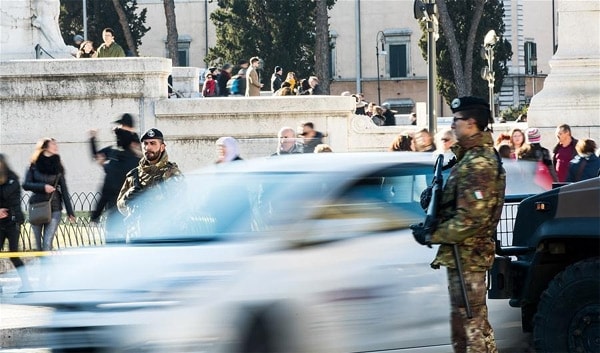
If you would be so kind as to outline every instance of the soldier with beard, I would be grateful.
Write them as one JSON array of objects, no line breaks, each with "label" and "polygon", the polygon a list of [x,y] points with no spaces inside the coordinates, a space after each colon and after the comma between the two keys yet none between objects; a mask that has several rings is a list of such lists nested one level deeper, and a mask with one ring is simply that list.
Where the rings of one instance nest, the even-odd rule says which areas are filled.
[{"label": "soldier with beard", "polygon": [[[117,204],[119,210],[126,218],[126,222],[128,225],[128,239],[140,232],[141,218],[141,213],[136,211],[140,205],[140,201],[138,198],[141,194],[152,188],[159,188],[163,182],[169,179],[176,180],[181,179],[182,174],[178,167],[175,163],[169,161],[162,132],[155,128],[151,128],[141,137],[143,156],[137,167],[128,172],[118,197]],[[159,192],[153,192],[147,202],[161,201],[164,197],[163,193]]]}]

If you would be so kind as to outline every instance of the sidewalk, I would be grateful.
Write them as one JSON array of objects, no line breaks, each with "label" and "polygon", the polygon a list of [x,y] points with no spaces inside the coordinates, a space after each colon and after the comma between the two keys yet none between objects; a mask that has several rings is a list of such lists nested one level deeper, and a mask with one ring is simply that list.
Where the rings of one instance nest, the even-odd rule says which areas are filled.
[{"label": "sidewalk", "polygon": [[[7,304],[11,298],[18,294],[18,289],[21,285],[21,281],[14,269],[0,274],[0,288],[2,288],[2,293],[0,293],[0,352],[8,352],[6,348],[44,347],[45,343],[40,331],[38,327],[47,323],[51,313],[51,308]],[[33,261],[26,265],[32,285],[37,285],[39,270],[38,262]],[[46,350],[42,350],[36,349],[35,352],[46,352]],[[29,350],[26,352],[33,352]]]}]

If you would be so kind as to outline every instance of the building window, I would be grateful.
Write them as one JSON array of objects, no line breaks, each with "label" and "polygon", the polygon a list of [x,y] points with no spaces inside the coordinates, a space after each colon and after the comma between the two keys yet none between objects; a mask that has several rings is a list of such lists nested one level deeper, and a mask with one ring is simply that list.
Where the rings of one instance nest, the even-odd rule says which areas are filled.
[{"label": "building window", "polygon": [[408,77],[408,64],[407,47],[404,43],[399,45],[389,45],[389,58],[390,62],[389,63],[390,77]]},{"label": "building window", "polygon": [[525,73],[528,75],[537,75],[537,46],[535,42],[531,41],[526,41],[524,45],[525,59]]},{"label": "building window", "polygon": [[388,50],[387,67],[387,73],[390,78],[397,78],[408,77],[410,72],[410,42],[412,30],[408,29],[393,29],[384,31],[386,45]]},{"label": "building window", "polygon": [[[180,67],[185,67],[189,66],[189,52],[191,40],[191,37],[187,35],[180,35],[178,39],[178,58]],[[169,57],[166,37],[164,41],[165,43],[165,57]]]}]

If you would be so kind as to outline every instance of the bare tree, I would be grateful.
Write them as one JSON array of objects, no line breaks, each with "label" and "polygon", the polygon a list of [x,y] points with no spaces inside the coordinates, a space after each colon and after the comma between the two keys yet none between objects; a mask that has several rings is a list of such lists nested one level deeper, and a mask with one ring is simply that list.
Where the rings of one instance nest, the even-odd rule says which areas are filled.
[{"label": "bare tree", "polygon": [[113,0],[113,4],[121,25],[127,45],[134,55],[138,57],[138,52],[137,48],[136,43],[132,35],[126,15],[124,10],[119,0]]},{"label": "bare tree", "polygon": [[164,0],[164,5],[166,21],[167,31],[167,47],[169,58],[171,58],[173,67],[179,66],[178,45],[178,32],[176,22],[175,7],[174,0]]},{"label": "bare tree", "polygon": [[328,11],[327,0],[316,0],[315,17],[316,30],[315,45],[315,71],[320,80],[320,85],[322,90],[325,94],[329,94],[330,90],[330,66],[331,56],[329,36]]},{"label": "bare tree", "polygon": [[468,34],[465,53],[460,53],[459,50],[460,47],[456,38],[453,21],[450,16],[445,0],[437,1],[437,5],[439,14],[439,22],[446,37],[449,52],[452,64],[452,68],[454,75],[454,80],[458,96],[464,96],[471,95],[472,91],[473,55],[475,40],[480,21],[483,15],[484,7],[486,0],[475,0],[475,6]]}]

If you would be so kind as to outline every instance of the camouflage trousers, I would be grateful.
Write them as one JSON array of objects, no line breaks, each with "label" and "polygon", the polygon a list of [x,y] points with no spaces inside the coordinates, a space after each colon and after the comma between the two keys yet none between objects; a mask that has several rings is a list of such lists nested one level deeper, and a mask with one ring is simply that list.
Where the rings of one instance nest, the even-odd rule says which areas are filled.
[{"label": "camouflage trousers", "polygon": [[485,271],[463,271],[464,279],[471,311],[472,315],[472,319],[468,319],[465,307],[458,272],[454,269],[448,268],[447,270],[451,308],[451,331],[453,347],[455,353],[497,353],[493,330],[488,321],[488,312],[486,304],[486,296],[487,292]]}]

